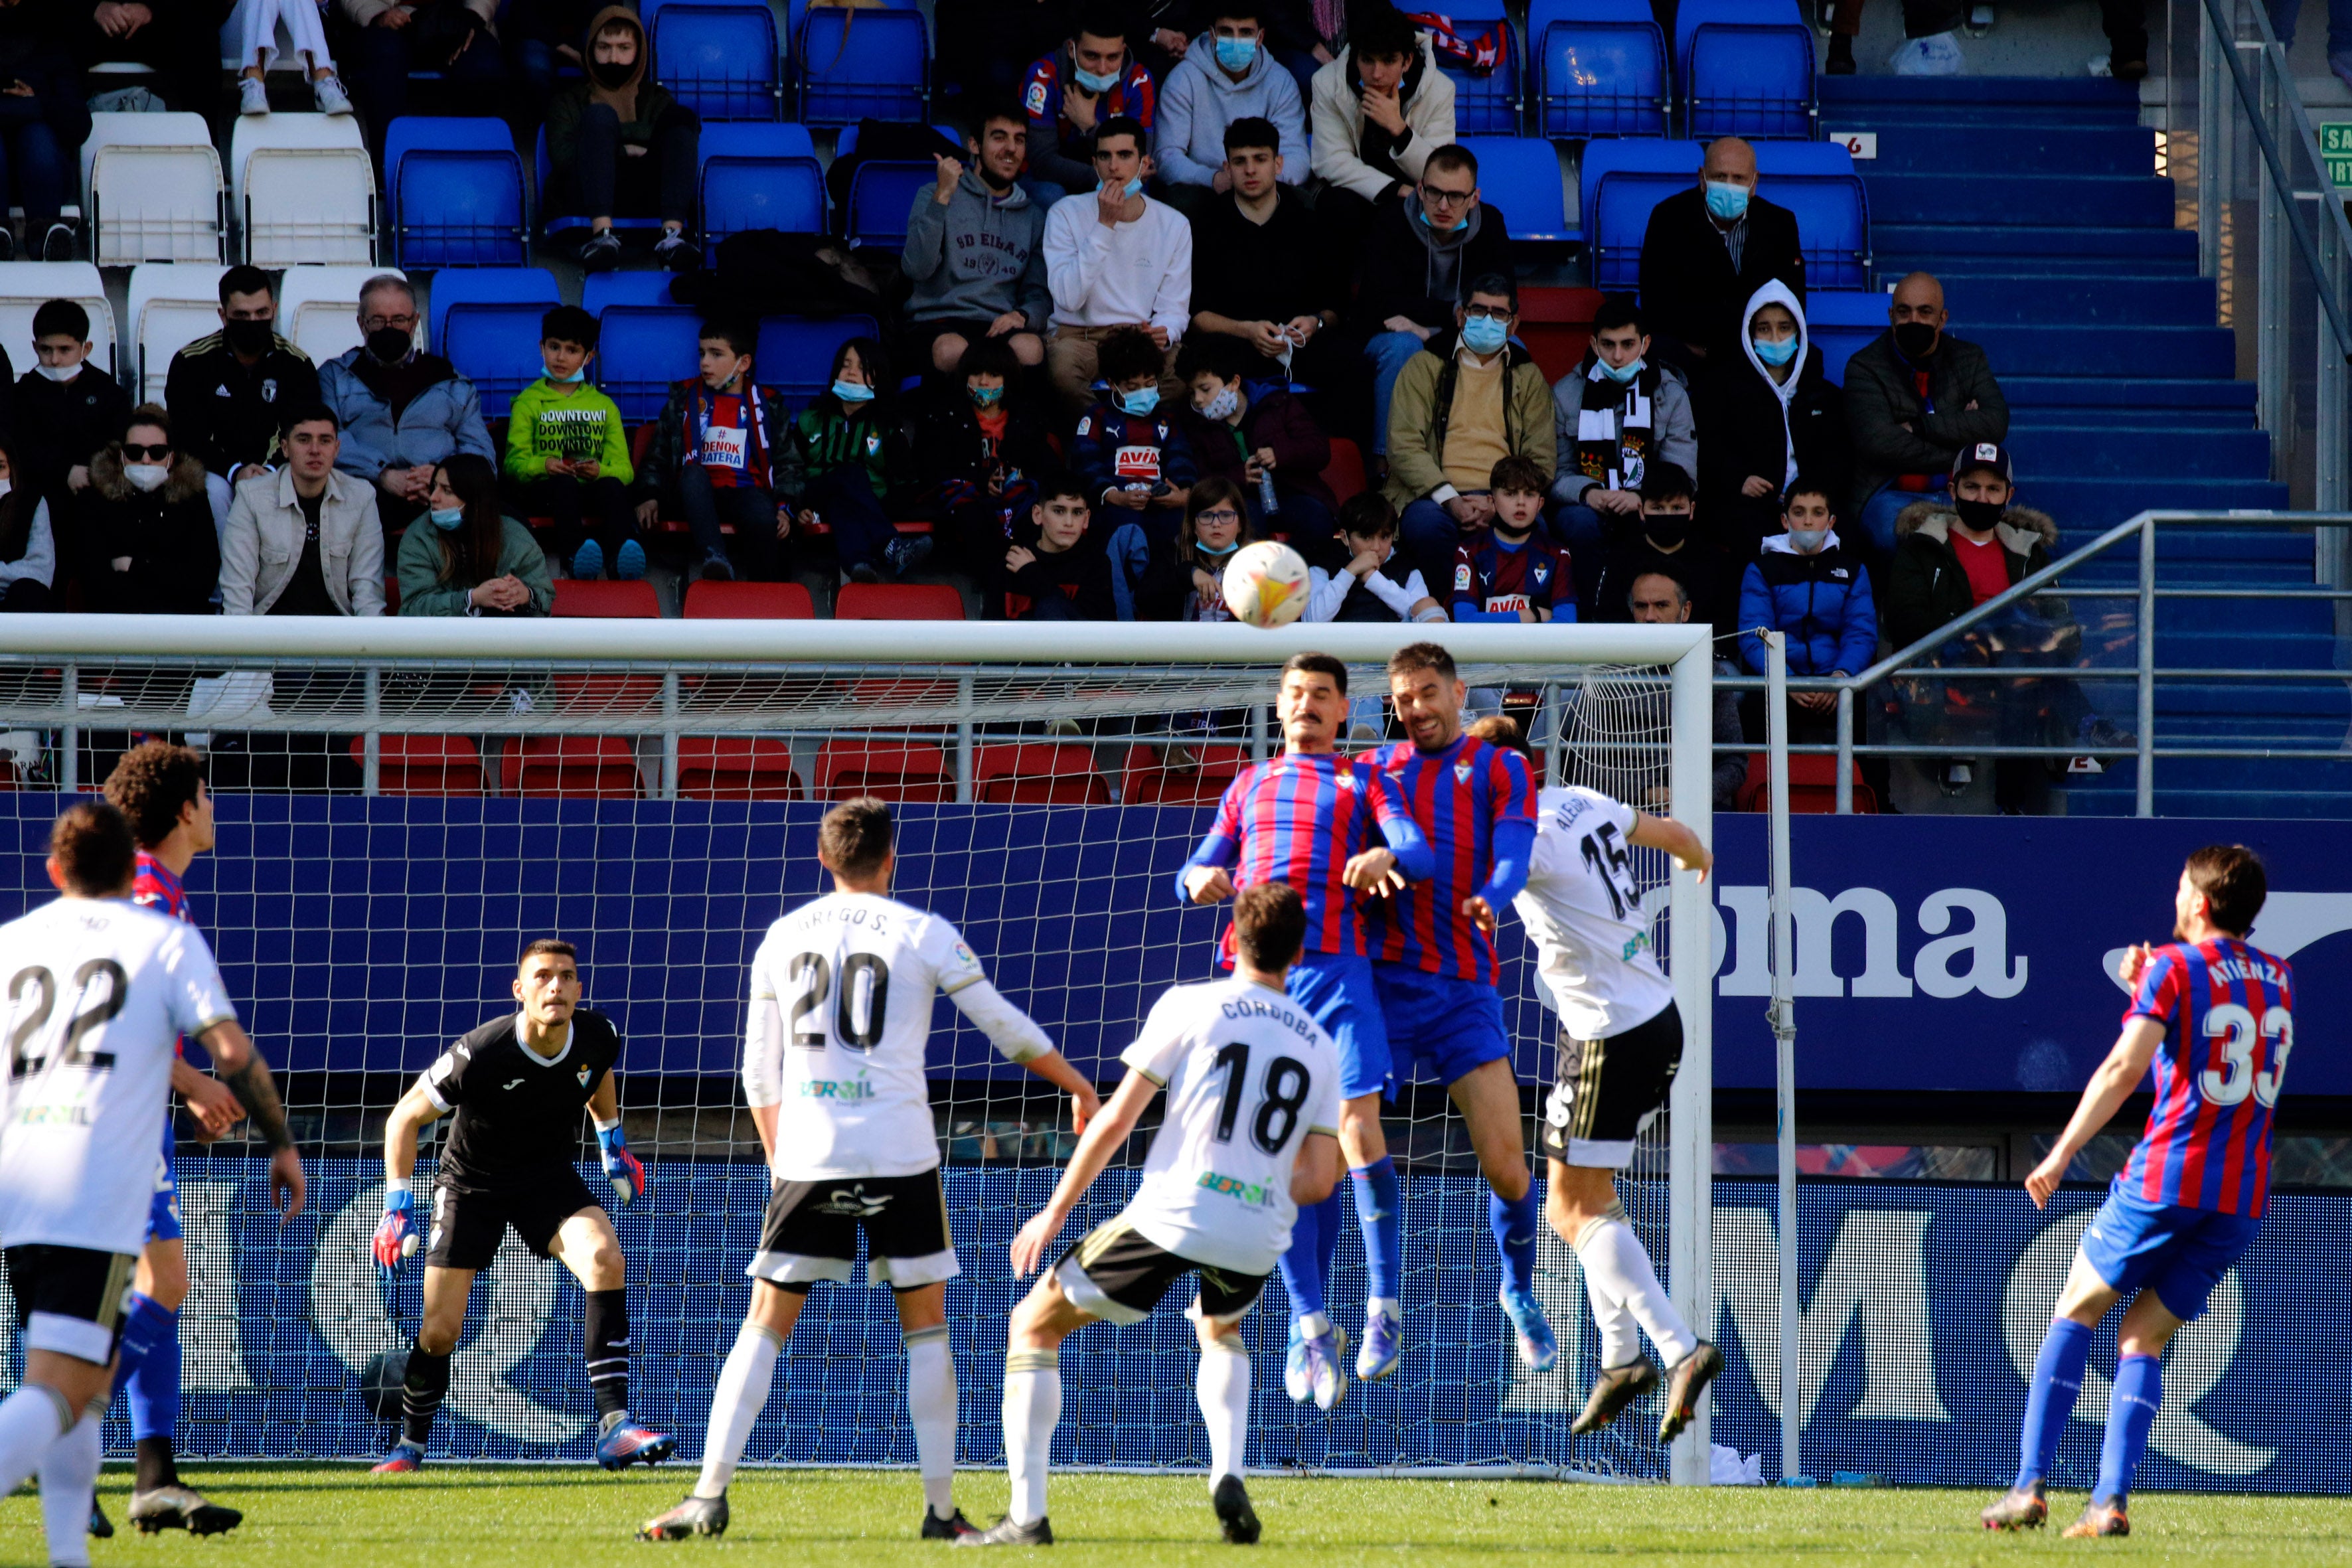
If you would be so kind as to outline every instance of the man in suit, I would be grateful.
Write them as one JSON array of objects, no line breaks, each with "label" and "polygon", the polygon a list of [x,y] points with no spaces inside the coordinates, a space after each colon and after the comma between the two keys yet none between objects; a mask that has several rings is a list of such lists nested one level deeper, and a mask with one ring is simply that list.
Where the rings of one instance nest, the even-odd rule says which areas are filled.
[{"label": "man in suit", "polygon": [[1725,137],[1706,147],[1699,186],[1662,200],[1651,212],[1643,247],[1640,273],[1640,300],[1661,356],[1690,374],[1706,363],[1709,353],[1736,342],[1742,309],[1762,284],[1778,279],[1803,301],[1805,271],[1795,214],[1755,194],[1758,178],[1754,149],[1739,138]]}]

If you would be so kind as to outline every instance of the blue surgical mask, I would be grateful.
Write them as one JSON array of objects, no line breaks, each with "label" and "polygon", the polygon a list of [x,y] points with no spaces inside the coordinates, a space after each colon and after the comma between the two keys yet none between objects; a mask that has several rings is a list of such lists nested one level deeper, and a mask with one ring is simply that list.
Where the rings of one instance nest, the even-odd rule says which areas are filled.
[{"label": "blue surgical mask", "polygon": [[1122,197],[1131,197],[1136,195],[1142,190],[1143,179],[1139,175],[1129,180],[1121,189]]},{"label": "blue surgical mask", "polygon": [[582,383],[585,377],[586,362],[583,360],[580,366],[568,375],[558,375],[550,368],[545,367],[545,379],[551,383],[559,384],[569,384]]},{"label": "blue surgical mask", "polygon": [[444,510],[436,509],[429,512],[430,519],[436,528],[444,531],[453,531],[460,526],[464,519],[464,510],[462,507]]},{"label": "blue surgical mask", "polygon": [[1746,213],[1750,192],[1748,187],[1733,184],[1709,181],[1705,183],[1705,198],[1709,213],[1717,219],[1727,222],[1737,221]]},{"label": "blue surgical mask", "polygon": [[1611,365],[1604,359],[1598,362],[1601,371],[1612,382],[1622,385],[1633,382],[1645,367],[1645,359],[1638,358],[1621,368]]},{"label": "blue surgical mask", "polygon": [[1753,348],[1757,357],[1766,364],[1776,367],[1789,363],[1794,357],[1800,345],[1800,340],[1794,336],[1776,342],[1751,339]]},{"label": "blue surgical mask", "polygon": [[1120,79],[1118,74],[1099,75],[1076,67],[1073,71],[1076,83],[1090,94],[1104,94],[1118,87]]},{"label": "blue surgical mask", "polygon": [[1466,318],[1462,327],[1460,335],[1462,342],[1473,352],[1481,355],[1491,354],[1502,349],[1507,341],[1508,330],[1502,321],[1490,317],[1478,316]]},{"label": "blue surgical mask", "polygon": [[1218,37],[1214,43],[1214,54],[1219,66],[1228,71],[1237,73],[1246,70],[1255,58],[1258,42],[1253,38]]},{"label": "blue surgical mask", "polygon": [[1152,414],[1159,405],[1160,395],[1156,386],[1149,385],[1117,395],[1122,411],[1131,416],[1143,416]]},{"label": "blue surgical mask", "polygon": [[875,395],[875,390],[870,386],[836,379],[832,384],[833,395],[843,403],[856,405],[871,401]]},{"label": "blue surgical mask", "polygon": [[1432,222],[1425,207],[1419,210],[1419,217],[1425,226],[1442,233],[1455,233],[1461,231],[1467,224],[1467,216],[1442,229]]}]

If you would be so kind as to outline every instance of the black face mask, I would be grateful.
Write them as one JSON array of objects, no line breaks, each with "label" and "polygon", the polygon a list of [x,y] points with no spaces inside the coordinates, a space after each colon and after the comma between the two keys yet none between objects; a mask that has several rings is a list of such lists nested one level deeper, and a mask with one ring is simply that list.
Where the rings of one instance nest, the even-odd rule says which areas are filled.
[{"label": "black face mask", "polygon": [[396,364],[404,359],[411,350],[412,333],[396,328],[384,327],[367,333],[366,349],[374,358],[386,364]]},{"label": "black face mask", "polygon": [[224,337],[233,352],[242,356],[259,356],[270,348],[274,332],[274,323],[263,321],[245,320],[230,320],[224,323]]},{"label": "black face mask", "polygon": [[1653,544],[1670,551],[1686,542],[1691,520],[1686,514],[1644,514],[1643,531]]},{"label": "black face mask", "polygon": [[1927,323],[1916,321],[1907,321],[1894,325],[1892,331],[1895,348],[1906,358],[1916,362],[1927,357],[1934,352],[1940,329]]},{"label": "black face mask", "polygon": [[636,72],[637,63],[633,60],[625,63],[593,60],[589,63],[589,72],[597,84],[608,89],[616,89],[625,85]]},{"label": "black face mask", "polygon": [[2000,521],[2007,509],[2005,504],[1961,499],[1956,499],[1953,504],[1955,512],[1964,526],[1979,532],[1990,531]]}]

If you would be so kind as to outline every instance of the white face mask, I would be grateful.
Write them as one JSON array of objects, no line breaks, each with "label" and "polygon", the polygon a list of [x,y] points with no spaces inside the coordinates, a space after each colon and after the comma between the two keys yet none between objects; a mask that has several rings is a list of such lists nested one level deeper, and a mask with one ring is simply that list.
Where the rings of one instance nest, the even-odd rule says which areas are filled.
[{"label": "white face mask", "polygon": [[123,474],[133,487],[142,491],[152,491],[162,486],[169,476],[168,465],[142,463],[124,465]]},{"label": "white face mask", "polygon": [[37,363],[33,368],[43,377],[54,383],[67,383],[78,376],[82,366],[80,361],[68,365],[53,365],[44,363]]}]

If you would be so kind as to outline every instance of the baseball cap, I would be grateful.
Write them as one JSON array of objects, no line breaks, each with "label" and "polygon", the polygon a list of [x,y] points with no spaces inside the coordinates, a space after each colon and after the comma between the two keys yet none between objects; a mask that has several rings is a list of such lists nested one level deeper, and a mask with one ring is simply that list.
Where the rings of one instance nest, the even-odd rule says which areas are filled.
[{"label": "baseball cap", "polygon": [[2005,484],[2013,483],[2011,457],[2007,447],[2000,444],[1984,442],[1963,446],[1956,455],[1950,469],[1950,479],[1955,481],[1970,470],[1990,470]]}]

